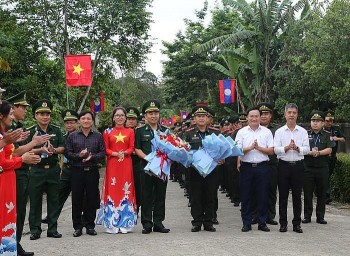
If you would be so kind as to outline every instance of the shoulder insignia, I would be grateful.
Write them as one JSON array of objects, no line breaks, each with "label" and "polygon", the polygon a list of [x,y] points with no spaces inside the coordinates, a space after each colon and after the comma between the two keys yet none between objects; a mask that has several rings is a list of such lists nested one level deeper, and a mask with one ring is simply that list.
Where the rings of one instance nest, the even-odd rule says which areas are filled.
[{"label": "shoulder insignia", "polygon": [[61,129],[61,126],[55,124],[51,124],[51,126],[57,128]]},{"label": "shoulder insignia", "polygon": [[209,127],[209,129],[217,131],[219,131],[221,130],[215,127],[211,127],[213,126]]},{"label": "shoulder insignia", "polygon": [[35,128],[36,126],[37,125],[33,125],[29,127],[28,126],[27,130],[30,130]]},{"label": "shoulder insignia", "polygon": [[324,132],[327,134],[331,134],[331,131],[329,131],[325,129],[323,129],[323,133]]},{"label": "shoulder insignia", "polygon": [[138,129],[143,127],[147,124],[142,124],[142,125],[135,128],[136,129]]},{"label": "shoulder insignia", "polygon": [[184,132],[188,132],[194,130],[194,127],[188,129]]}]

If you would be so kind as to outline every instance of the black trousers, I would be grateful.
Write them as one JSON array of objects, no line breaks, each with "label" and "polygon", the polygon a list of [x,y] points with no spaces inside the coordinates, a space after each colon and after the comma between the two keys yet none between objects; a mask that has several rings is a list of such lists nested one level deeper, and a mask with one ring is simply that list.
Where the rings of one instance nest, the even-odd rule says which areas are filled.
[{"label": "black trousers", "polygon": [[[84,169],[72,167],[72,178],[71,182],[72,186],[72,209],[73,229],[81,229],[85,226],[87,229],[91,229],[95,227],[96,210],[99,206],[99,181],[100,175],[97,167],[87,171],[82,170]],[[82,215],[84,215],[84,219],[85,223],[82,222]],[[83,206],[83,202],[87,203]]]},{"label": "black trousers", "polygon": [[298,161],[293,164],[280,160],[278,166],[278,180],[279,202],[279,210],[280,220],[279,218],[280,225],[288,225],[287,216],[287,209],[289,192],[290,188],[292,191],[293,213],[293,218],[292,222],[293,226],[300,225],[301,221],[301,209],[302,207],[301,196],[303,184],[303,180],[304,168],[303,161]]},{"label": "black trousers", "polygon": [[214,216],[217,195],[217,191],[219,182],[218,172],[217,168],[212,171],[209,175],[204,178],[192,167],[188,168],[190,176],[191,202],[191,214],[193,219],[192,221],[192,225],[197,226],[202,226],[209,227],[213,225],[212,220]]},{"label": "black trousers", "polygon": [[261,163],[254,167],[253,168],[252,164],[242,162],[240,169],[240,180],[241,202],[242,200],[241,209],[241,214],[243,225],[251,226],[252,217],[251,200],[252,200],[254,188],[256,189],[258,202],[257,201],[258,221],[259,225],[265,225],[267,217],[267,199],[269,176],[268,178],[269,167],[266,160],[266,162]]}]

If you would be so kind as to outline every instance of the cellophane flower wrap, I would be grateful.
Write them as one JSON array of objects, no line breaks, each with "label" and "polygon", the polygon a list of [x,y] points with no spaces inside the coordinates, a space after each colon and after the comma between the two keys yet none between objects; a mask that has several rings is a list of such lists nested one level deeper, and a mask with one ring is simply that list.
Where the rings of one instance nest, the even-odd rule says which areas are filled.
[{"label": "cellophane flower wrap", "polygon": [[167,132],[157,132],[154,137],[151,141],[152,145],[152,152],[146,156],[145,160],[149,161],[144,170],[149,173],[156,176],[165,181],[170,174],[170,169],[172,161],[178,162],[187,167],[191,164],[192,160],[192,156],[190,153],[190,145],[185,142],[180,138],[170,132],[166,131]]},{"label": "cellophane flower wrap", "polygon": [[192,164],[197,171],[204,177],[208,175],[214,170],[217,165],[217,162],[231,156],[240,156],[244,154],[241,149],[237,148],[236,143],[229,137],[225,137],[222,135],[211,134],[206,136],[202,141],[202,147],[198,150],[193,152],[193,160]]}]

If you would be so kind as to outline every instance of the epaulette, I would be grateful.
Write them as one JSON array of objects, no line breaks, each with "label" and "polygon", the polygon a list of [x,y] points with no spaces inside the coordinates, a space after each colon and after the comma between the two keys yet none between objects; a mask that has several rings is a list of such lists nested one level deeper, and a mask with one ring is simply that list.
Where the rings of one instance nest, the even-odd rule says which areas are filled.
[{"label": "epaulette", "polygon": [[147,124],[143,124],[139,126],[134,129],[138,129],[143,127]]},{"label": "epaulette", "polygon": [[195,129],[193,126],[192,128],[190,128],[184,131],[187,132],[191,131]]},{"label": "epaulette", "polygon": [[210,126],[209,129],[215,130],[220,132],[220,129],[216,128],[217,127]]},{"label": "epaulette", "polygon": [[60,128],[62,127],[54,124],[49,124],[52,126],[56,128],[62,129]]},{"label": "epaulette", "polygon": [[325,129],[323,129],[323,133],[324,132],[328,134],[332,134],[330,133],[332,132]]},{"label": "epaulette", "polygon": [[30,130],[36,127],[36,125],[33,125],[29,127],[28,126],[27,130]]}]

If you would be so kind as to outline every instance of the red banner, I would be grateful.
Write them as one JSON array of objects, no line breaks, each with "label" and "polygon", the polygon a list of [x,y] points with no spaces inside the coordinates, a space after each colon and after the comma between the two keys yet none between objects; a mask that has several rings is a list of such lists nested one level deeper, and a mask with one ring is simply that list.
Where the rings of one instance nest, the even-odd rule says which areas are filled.
[{"label": "red banner", "polygon": [[91,56],[89,55],[66,55],[65,58],[66,81],[66,85],[69,86],[91,86],[92,82]]}]

